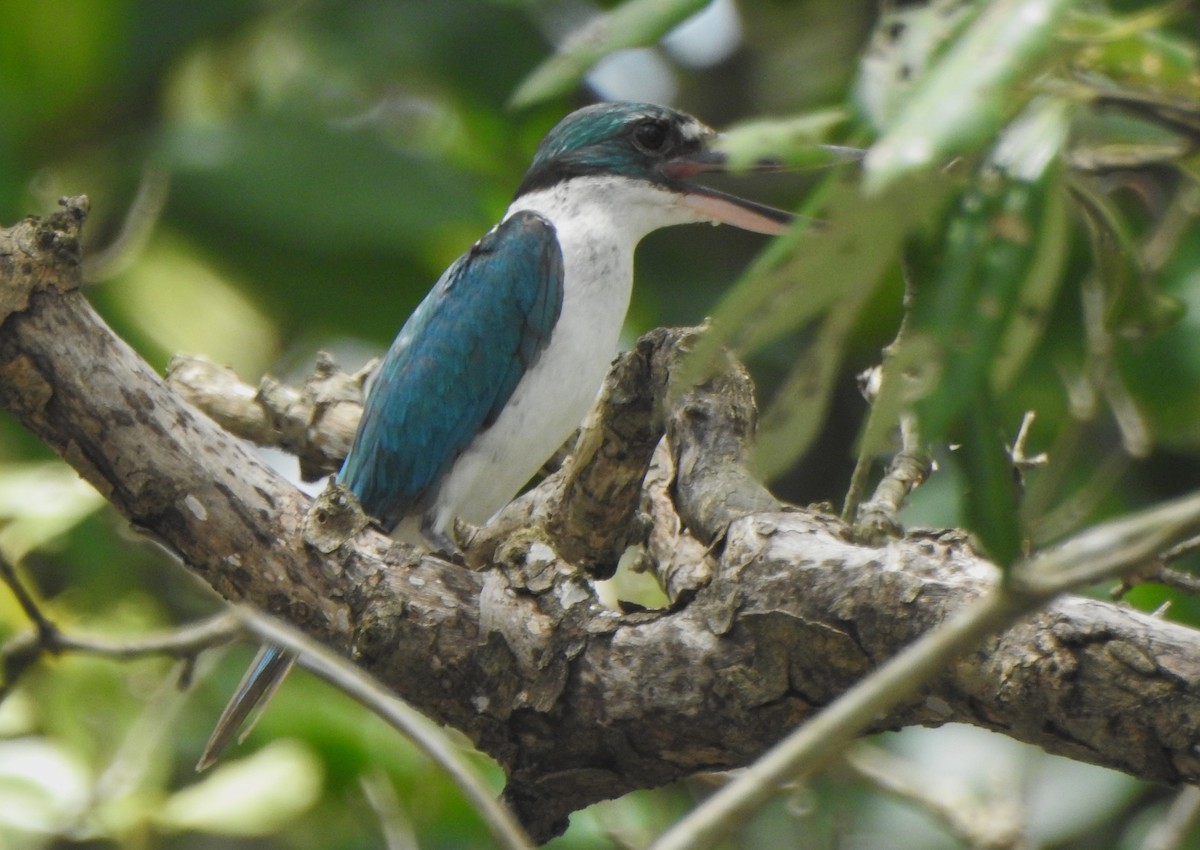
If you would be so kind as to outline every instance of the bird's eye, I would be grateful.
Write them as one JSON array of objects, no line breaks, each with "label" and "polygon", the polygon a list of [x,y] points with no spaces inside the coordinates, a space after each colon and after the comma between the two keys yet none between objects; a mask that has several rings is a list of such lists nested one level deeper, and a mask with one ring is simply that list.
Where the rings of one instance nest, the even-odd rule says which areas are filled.
[{"label": "bird's eye", "polygon": [[661,121],[645,121],[635,127],[633,135],[634,142],[639,148],[648,153],[661,153],[667,148],[669,140],[669,130]]}]

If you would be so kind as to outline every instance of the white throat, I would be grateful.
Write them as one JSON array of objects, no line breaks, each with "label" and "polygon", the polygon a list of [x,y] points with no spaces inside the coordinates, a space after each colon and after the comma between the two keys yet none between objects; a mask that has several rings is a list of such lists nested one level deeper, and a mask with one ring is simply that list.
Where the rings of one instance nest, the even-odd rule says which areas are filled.
[{"label": "white throat", "polygon": [[506,213],[506,218],[518,210],[530,210],[540,214],[551,222],[559,232],[560,245],[572,241],[576,232],[580,235],[590,234],[592,241],[609,241],[626,243],[631,251],[646,234],[663,227],[709,220],[700,214],[682,205],[677,194],[642,181],[616,175],[576,177],[550,187],[527,193],[514,201]]}]

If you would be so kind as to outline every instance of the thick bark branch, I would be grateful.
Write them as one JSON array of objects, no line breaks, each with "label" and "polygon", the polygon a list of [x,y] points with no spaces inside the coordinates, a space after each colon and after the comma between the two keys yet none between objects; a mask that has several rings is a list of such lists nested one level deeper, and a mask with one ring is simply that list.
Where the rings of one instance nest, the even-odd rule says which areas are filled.
[{"label": "thick bark branch", "polygon": [[[103,493],[136,527],[160,541],[224,596],[269,610],[340,650],[434,719],[461,729],[505,767],[510,779],[507,795],[533,834],[544,839],[563,827],[567,814],[592,802],[703,771],[742,766],[889,656],[993,585],[997,570],[973,552],[960,532],[914,532],[880,546],[863,546],[832,516],[782,508],[743,472],[739,457],[755,418],[748,379],[734,368],[684,398],[668,419],[677,478],[647,482],[648,550],[662,557],[672,550],[707,560],[711,581],[691,583],[674,610],[624,615],[599,606],[584,572],[554,554],[553,481],[513,509],[530,521],[486,545],[492,562],[475,569],[416,553],[366,529],[326,557],[305,542],[302,529],[309,500],[248,454],[241,443],[170,390],[94,313],[78,290],[78,233],[86,207],[71,201],[63,213],[0,231],[0,402]],[[1059,753],[1164,782],[1200,780],[1196,743],[1200,704],[1200,634],[1099,600],[1064,598],[992,639],[934,681],[921,696],[875,724],[877,729],[958,721],[993,729]],[[600,548],[629,539],[626,528]]]}]

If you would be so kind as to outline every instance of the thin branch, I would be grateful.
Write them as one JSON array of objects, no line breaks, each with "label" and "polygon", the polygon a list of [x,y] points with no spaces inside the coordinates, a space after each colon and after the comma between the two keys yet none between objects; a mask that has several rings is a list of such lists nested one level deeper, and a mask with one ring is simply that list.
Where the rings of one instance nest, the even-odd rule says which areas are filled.
[{"label": "thin branch", "polygon": [[1046,465],[1049,460],[1048,454],[1044,452],[1029,456],[1027,452],[1027,444],[1036,415],[1034,411],[1025,411],[1017,434],[1009,451],[1010,457],[1014,468],[1021,472]]},{"label": "thin branch", "polygon": [[226,644],[244,635],[240,621],[225,611],[197,623],[138,638],[123,640],[85,636],[63,632],[51,624],[49,631],[31,631],[16,635],[0,647],[0,657],[6,677],[0,689],[0,699],[10,691],[21,674],[44,653],[59,654],[67,653],[86,654],[118,660],[128,660],[159,655],[178,658],[185,662],[179,679],[185,684],[190,680],[192,666],[197,656],[205,650]]},{"label": "thin branch", "polygon": [[368,803],[378,818],[387,850],[419,850],[419,844],[410,820],[398,796],[389,776],[380,768],[374,767],[360,776],[360,786]]},{"label": "thin branch", "polygon": [[932,776],[914,774],[913,764],[877,746],[861,744],[848,751],[844,760],[850,769],[884,792],[912,803],[944,825],[953,836],[977,850],[1019,850],[1028,846],[1020,813],[1016,806],[995,801],[978,801],[958,788],[950,788]]},{"label": "thin branch", "polygon": [[1020,592],[1036,599],[1045,600],[1071,589],[1095,583],[1143,567],[1146,562],[1157,558],[1170,547],[1200,532],[1200,495],[1194,494],[1086,530],[1067,541],[1016,566],[1011,575],[1013,583],[1020,588]]},{"label": "thin branch", "polygon": [[58,654],[67,653],[89,654],[121,660],[156,655],[165,655],[182,659],[185,663],[181,677],[185,682],[189,678],[193,660],[202,651],[232,641],[242,632],[239,621],[227,612],[222,612],[198,623],[164,631],[158,634],[124,640],[82,636],[65,632],[57,627],[46,615],[16,573],[14,566],[0,553],[0,579],[8,586],[24,612],[34,625],[34,630],[16,635],[0,647],[0,657],[5,675],[0,690],[0,700],[8,694],[22,674],[44,653]]},{"label": "thin branch", "polygon": [[1170,567],[1164,563],[1155,563],[1127,576],[1123,576],[1109,593],[1114,600],[1123,598],[1134,586],[1149,583],[1159,584],[1187,594],[1196,595],[1200,594],[1200,577]]},{"label": "thin branch", "polygon": [[129,268],[148,243],[165,207],[170,187],[170,173],[158,166],[148,164],[143,167],[136,194],[127,210],[119,231],[111,243],[98,250],[90,251],[84,262],[83,277],[85,282],[92,283],[115,277]]},{"label": "thin branch", "polygon": [[[875,456],[884,434],[891,426],[891,417],[895,416],[900,422],[903,437],[908,439],[902,452],[915,460],[920,449],[919,426],[914,417],[903,410],[903,387],[908,360],[907,342],[911,335],[912,311],[916,289],[914,276],[907,260],[902,258],[901,270],[904,287],[901,321],[893,341],[883,349],[882,363],[860,375],[860,388],[870,407],[867,419],[860,431],[858,453],[841,512],[842,519],[847,522],[862,521],[860,509]],[[914,464],[905,459],[897,459],[898,468],[908,470],[915,475],[921,463]],[[872,527],[868,524],[866,528],[870,537]]]},{"label": "thin branch", "polygon": [[27,618],[34,624],[36,631],[36,639],[38,643],[44,646],[51,644],[58,634],[57,627],[46,618],[37,602],[18,577],[15,568],[4,555],[0,552],[0,577],[7,585]]},{"label": "thin branch", "polygon": [[1200,817],[1200,789],[1193,785],[1187,785],[1175,796],[1164,818],[1157,822],[1147,835],[1139,850],[1180,850]]},{"label": "thin branch", "polygon": [[888,537],[897,537],[903,533],[897,516],[907,497],[929,477],[932,469],[932,460],[921,444],[916,416],[910,412],[900,412],[901,450],[896,453],[870,499],[858,507],[855,526],[864,543],[877,545]]},{"label": "thin branch", "polygon": [[243,636],[245,631],[239,619],[223,611],[202,621],[156,634],[128,640],[114,640],[79,636],[60,631],[50,648],[54,652],[70,652],[103,656],[119,660],[135,659],[151,655],[163,655],[184,659],[191,658],[205,650],[231,642]]},{"label": "thin branch", "polygon": [[381,718],[411,741],[436,764],[440,766],[480,814],[498,842],[509,850],[533,850],[534,844],[510,810],[498,800],[482,778],[436,725],[381,685],[366,673],[326,647],[314,641],[291,627],[249,608],[235,608],[244,626],[266,642],[280,646],[298,656],[298,664],[324,681],[344,692]]}]

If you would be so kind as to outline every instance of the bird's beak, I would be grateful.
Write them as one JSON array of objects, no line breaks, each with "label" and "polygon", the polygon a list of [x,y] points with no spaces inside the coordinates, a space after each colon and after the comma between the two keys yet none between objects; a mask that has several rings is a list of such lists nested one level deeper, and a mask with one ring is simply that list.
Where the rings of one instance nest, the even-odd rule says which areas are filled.
[{"label": "bird's beak", "polygon": [[[687,179],[699,173],[728,171],[728,159],[724,153],[712,150],[702,150],[696,153],[669,160],[662,165],[663,173],[679,192],[682,204],[710,220],[724,223],[750,231],[770,235],[783,233],[796,217],[791,213],[691,182]],[[764,161],[751,167],[752,171],[781,171],[779,163]]]}]

